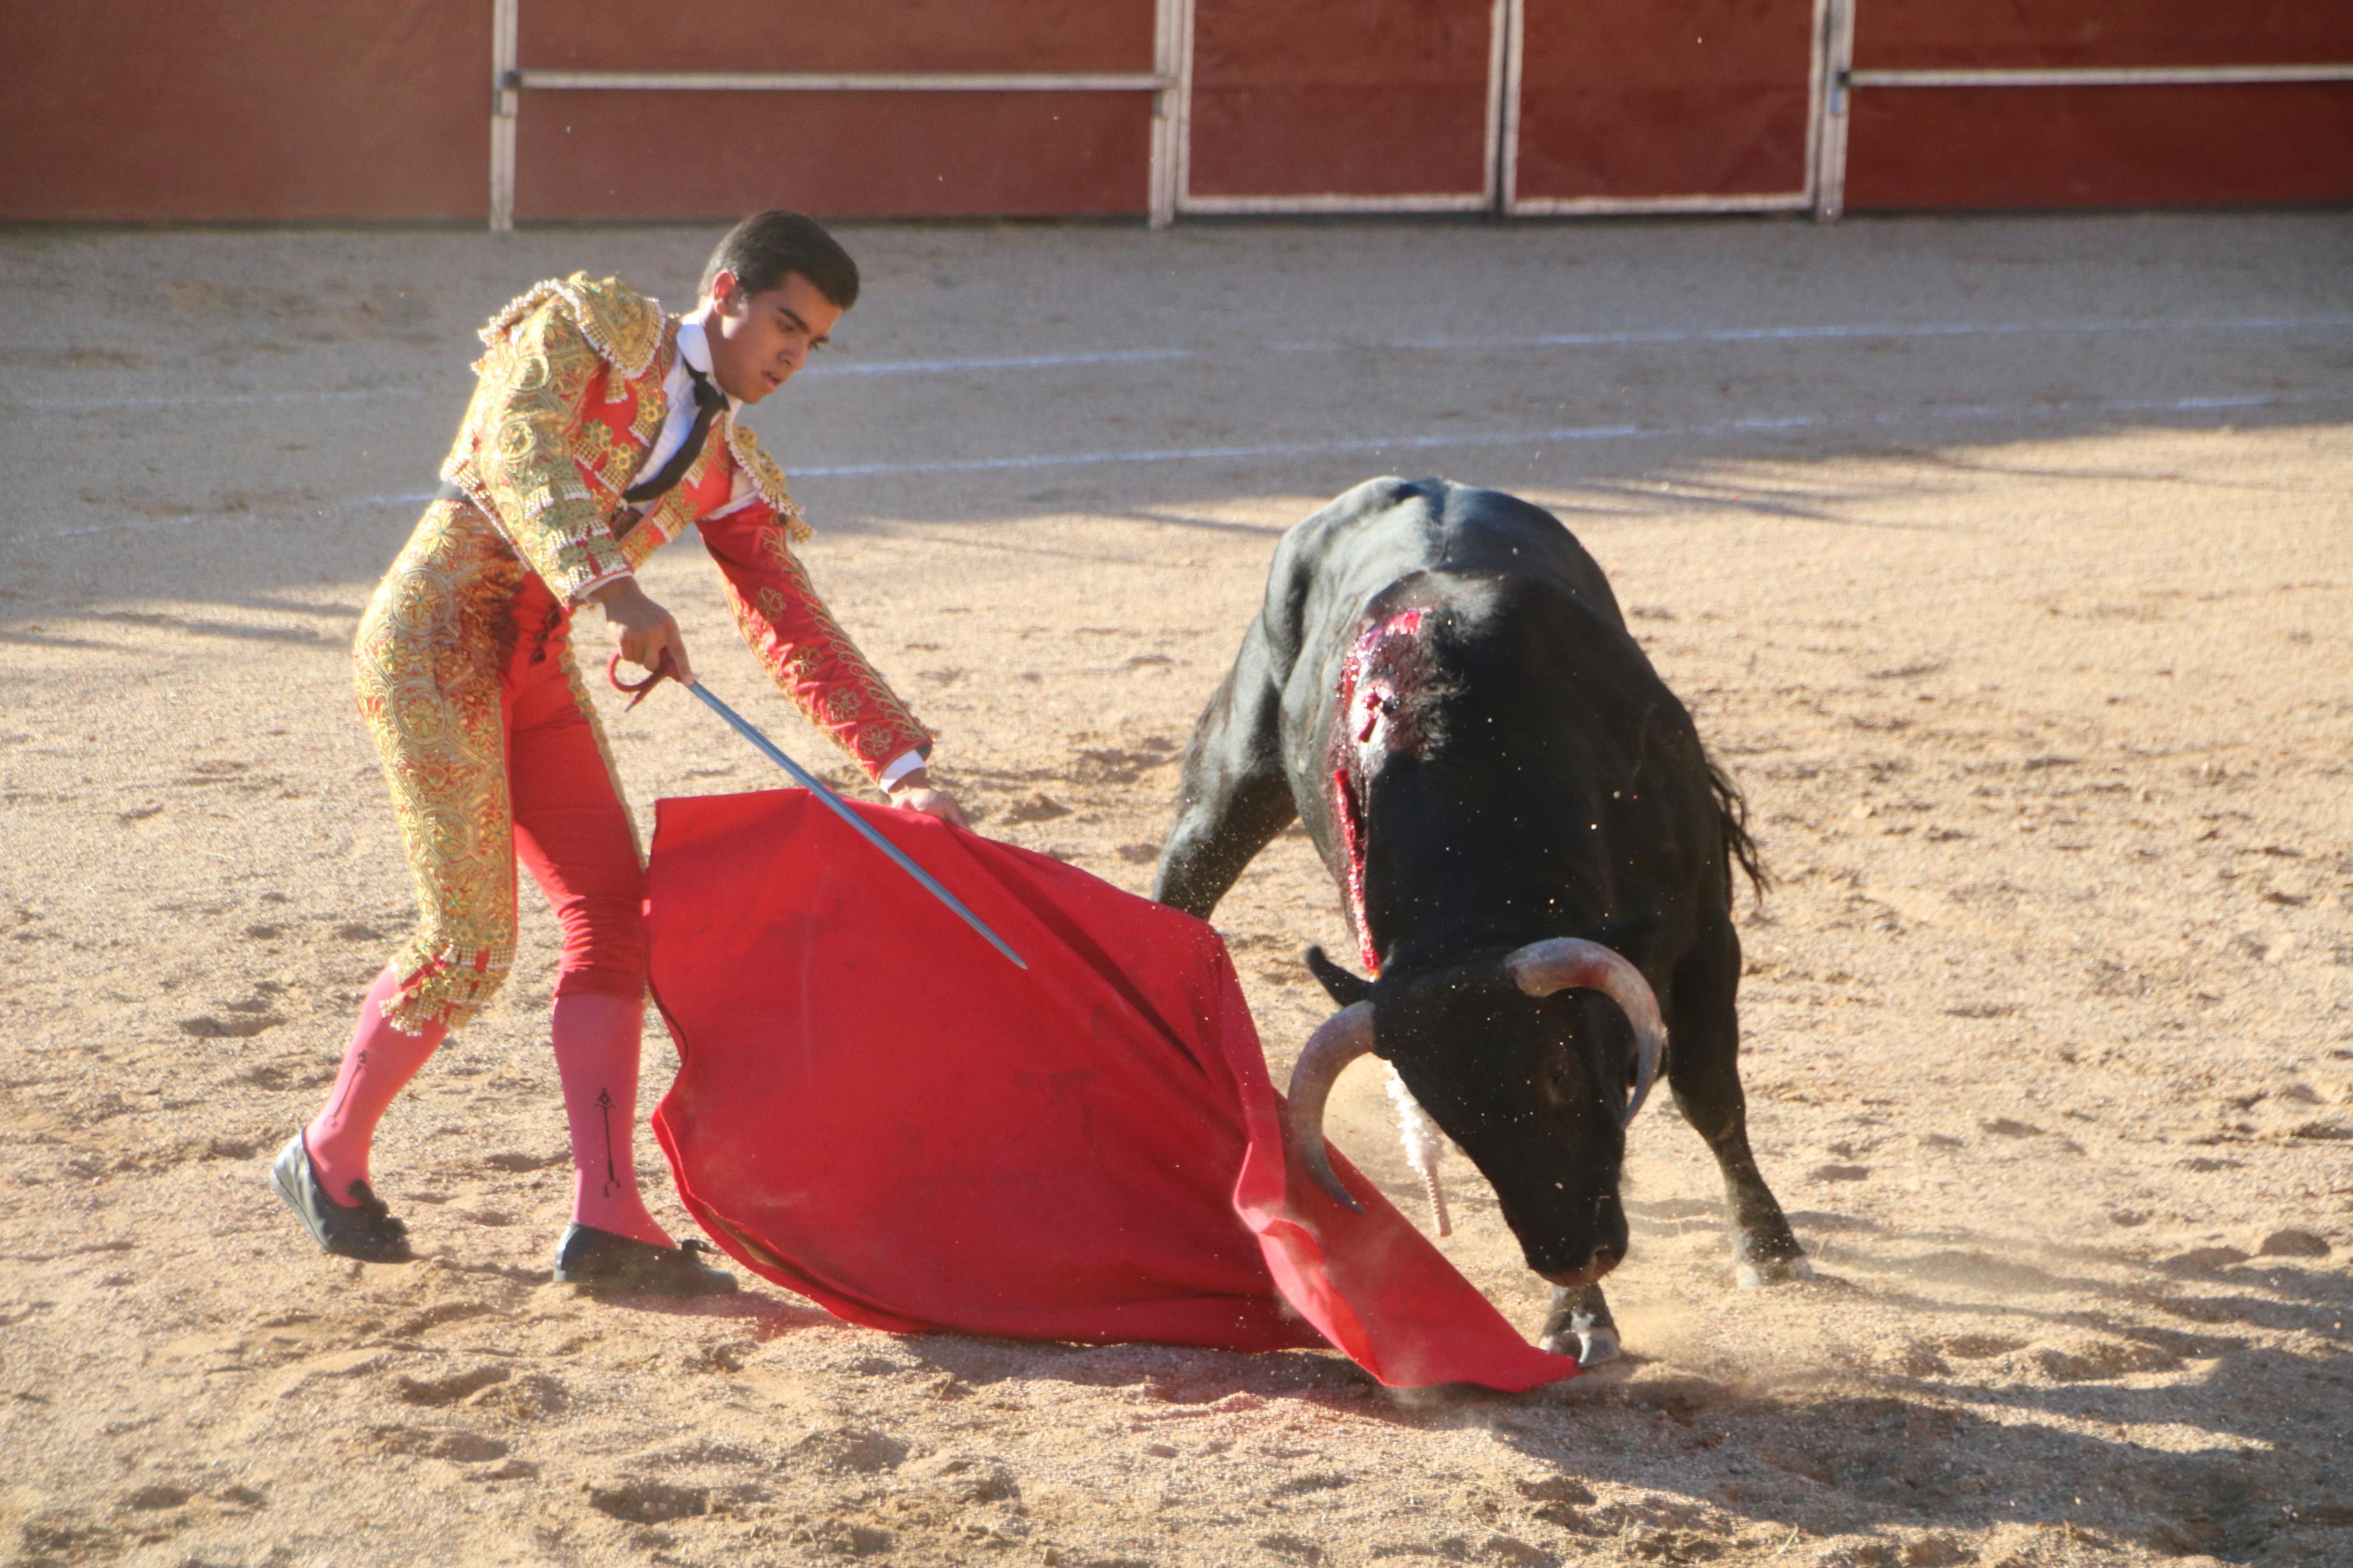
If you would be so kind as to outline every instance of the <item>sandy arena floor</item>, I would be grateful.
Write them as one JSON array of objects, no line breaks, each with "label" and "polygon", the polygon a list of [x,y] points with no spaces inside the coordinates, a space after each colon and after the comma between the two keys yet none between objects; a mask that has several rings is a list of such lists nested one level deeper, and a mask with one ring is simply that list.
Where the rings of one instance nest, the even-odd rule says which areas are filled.
[{"label": "sandy arena floor", "polygon": [[[0,1559],[37,1564],[968,1563],[1113,1565],[2353,1563],[2353,218],[2319,214],[1880,222],[847,230],[870,282],[835,355],[757,416],[821,531],[807,556],[839,616],[942,733],[944,770],[984,827],[1140,889],[1168,813],[1175,752],[1232,650],[1282,528],[1356,479],[1435,471],[1552,506],[1608,568],[1649,649],[1746,788],[1779,889],[1746,914],[1747,1079],[1760,1156],[1821,1269],[1808,1286],[1733,1289],[1711,1163],[1668,1108],[1646,1117],[1630,1165],[1635,1250],[1610,1283],[1630,1353],[1618,1367],[1527,1397],[1388,1395],[1337,1357],[1079,1348],[856,1331],[771,1289],[685,1309],[593,1302],[547,1282],[570,1178],[544,1020],[553,921],[533,903],[509,996],[432,1065],[386,1123],[376,1171],[424,1258],[371,1269],[318,1255],[262,1184],[264,1162],[313,1106],[410,902],[375,762],[350,707],[346,645],[362,602],[409,526],[463,402],[473,327],[535,278],[587,266],[686,301],[712,231],[0,233],[0,453],[11,501],[0,528]],[[1343,937],[1334,889],[1297,836],[1280,839],[1220,911],[1278,1070],[1325,1007],[1295,955]],[[607,713],[632,797],[769,787],[765,764],[688,702]],[[716,689],[820,756],[734,642],[707,560],[683,542],[650,571]],[[1458,1163],[1451,1257],[1524,1326],[1544,1305],[1482,1185]],[[1368,1067],[1344,1084],[1334,1131],[1419,1213]],[[646,1144],[659,1213],[686,1225]]]}]

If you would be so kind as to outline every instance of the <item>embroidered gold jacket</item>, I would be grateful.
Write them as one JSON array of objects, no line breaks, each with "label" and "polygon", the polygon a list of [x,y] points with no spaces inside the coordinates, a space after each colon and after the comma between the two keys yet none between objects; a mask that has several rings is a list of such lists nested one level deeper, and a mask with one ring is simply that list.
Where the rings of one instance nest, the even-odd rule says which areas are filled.
[{"label": "embroidered gold jacket", "polygon": [[[619,281],[575,276],[540,284],[501,310],[480,332],[489,352],[477,363],[478,387],[441,476],[466,494],[479,515],[565,605],[628,573],[694,522],[724,575],[741,633],[780,687],[872,776],[910,748],[928,754],[932,739],[826,610],[789,547],[811,533],[778,468],[727,408],[713,422],[705,447],[680,482],[640,516],[622,501],[669,413],[662,384],[677,356],[677,319]],[[706,513],[732,491],[736,472],[749,479],[753,499],[715,517]]]}]

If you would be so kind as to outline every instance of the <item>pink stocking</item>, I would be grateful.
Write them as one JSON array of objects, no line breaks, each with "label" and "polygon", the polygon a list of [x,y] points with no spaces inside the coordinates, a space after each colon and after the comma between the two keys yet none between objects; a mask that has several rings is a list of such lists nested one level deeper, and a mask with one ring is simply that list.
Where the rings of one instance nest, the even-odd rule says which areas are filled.
[{"label": "pink stocking", "polygon": [[582,1224],[659,1246],[675,1245],[645,1207],[638,1188],[632,1155],[643,1014],[640,999],[593,993],[559,994],[554,1003],[552,1034],[570,1129],[575,1179],[573,1217]]},{"label": "pink stocking", "polygon": [[305,1142],[329,1199],[344,1206],[354,1206],[350,1184],[368,1181],[370,1150],[375,1129],[391,1102],[433,1054],[448,1031],[441,1025],[429,1026],[419,1035],[405,1034],[385,1019],[382,1006],[397,994],[401,975],[388,968],[378,977],[366,996],[333,1089],[324,1108],[305,1129]]}]

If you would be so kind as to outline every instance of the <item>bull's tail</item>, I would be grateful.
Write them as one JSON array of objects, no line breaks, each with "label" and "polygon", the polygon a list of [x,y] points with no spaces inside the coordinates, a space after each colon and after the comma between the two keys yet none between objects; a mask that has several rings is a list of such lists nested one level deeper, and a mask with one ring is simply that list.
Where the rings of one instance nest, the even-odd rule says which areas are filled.
[{"label": "bull's tail", "polygon": [[1760,899],[1773,884],[1747,824],[1748,809],[1744,795],[1712,756],[1703,756],[1722,837],[1725,889],[1727,901],[1731,899],[1734,865],[1746,873],[1756,895]]}]

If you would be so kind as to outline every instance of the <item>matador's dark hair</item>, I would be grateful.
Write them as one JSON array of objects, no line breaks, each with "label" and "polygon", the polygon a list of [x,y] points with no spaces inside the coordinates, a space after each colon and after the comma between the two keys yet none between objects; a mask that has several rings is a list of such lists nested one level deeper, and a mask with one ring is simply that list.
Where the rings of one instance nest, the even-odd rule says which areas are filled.
[{"label": "matador's dark hair", "polygon": [[773,209],[747,216],[730,230],[712,254],[701,283],[707,295],[719,272],[726,269],[752,294],[779,288],[788,274],[797,272],[807,278],[828,301],[844,311],[853,307],[861,285],[857,264],[824,227],[807,216],[789,210]]}]

